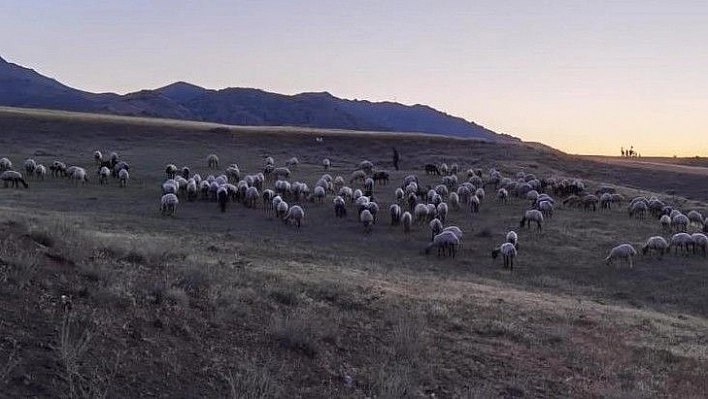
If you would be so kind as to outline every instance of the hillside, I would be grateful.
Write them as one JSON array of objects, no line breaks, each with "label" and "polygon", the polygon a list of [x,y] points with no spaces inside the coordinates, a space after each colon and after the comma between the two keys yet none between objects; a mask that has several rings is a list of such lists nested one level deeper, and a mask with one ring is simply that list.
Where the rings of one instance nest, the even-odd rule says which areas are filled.
[{"label": "hillside", "polygon": [[120,95],[111,93],[95,94],[68,87],[35,71],[0,59],[0,105],[18,107],[25,107],[179,119],[253,126],[291,126],[338,129],[401,132],[417,132],[496,141],[510,141],[519,140],[507,135],[501,135],[476,124],[444,113],[423,105],[409,106],[391,102],[374,102],[340,99],[328,93],[305,93],[294,95],[284,95],[251,88],[228,88],[220,90],[210,90],[184,82],[177,82],[161,88]]},{"label": "hillside", "polygon": [[[582,178],[589,192],[608,184],[627,197],[655,195],[676,208],[706,212],[706,195],[700,184],[678,184],[670,195],[664,192],[671,182],[701,182],[706,177],[677,168],[650,170],[616,162],[598,162],[523,143],[500,143],[418,134],[401,141],[398,135],[291,128],[232,127],[208,123],[0,108],[0,157],[8,157],[20,171],[26,157],[48,166],[56,159],[88,169],[90,181],[83,183],[63,177],[28,178],[29,189],[0,187],[0,391],[6,397],[139,397],[324,398],[703,397],[706,391],[708,299],[705,294],[708,261],[701,252],[637,256],[631,269],[625,261],[608,265],[602,261],[611,247],[626,241],[639,250],[649,235],[670,236],[653,217],[628,218],[625,205],[594,211],[562,205],[562,197],[550,191],[559,203],[540,231],[519,227],[520,217],[530,204],[524,197],[498,202],[490,185],[477,213],[451,207],[444,223],[463,230],[462,244],[454,258],[425,252],[432,236],[427,222],[414,224],[409,235],[391,222],[388,210],[404,177],[416,173],[422,186],[437,185],[442,177],[423,173],[426,162],[458,164],[464,179],[468,168],[483,169],[485,181],[491,167],[512,178],[521,172],[541,177]],[[255,208],[230,200],[223,213],[209,196],[191,200],[181,192],[175,215],[161,215],[160,200],[167,162],[204,176],[220,174],[229,163],[238,163],[243,177],[263,171],[264,156],[273,156],[278,167],[294,155],[301,160],[289,179],[313,185],[324,174],[321,159],[330,158],[333,166],[326,173],[343,176],[354,189],[363,186],[348,179],[364,155],[379,169],[389,169],[391,183],[375,185],[373,196],[382,207],[372,231],[366,234],[351,203],[344,218],[334,218],[332,192],[322,202],[283,193],[288,204],[302,206],[307,215],[301,229],[283,222],[259,200]],[[93,151],[116,152],[131,165],[127,188],[111,177],[106,185],[99,183]],[[520,236],[513,271],[489,255],[513,228]],[[391,148],[394,144],[401,154],[401,171],[391,170]],[[219,168],[209,169],[204,159],[212,152],[221,157]],[[276,183],[267,179],[262,189],[273,189]]]}]

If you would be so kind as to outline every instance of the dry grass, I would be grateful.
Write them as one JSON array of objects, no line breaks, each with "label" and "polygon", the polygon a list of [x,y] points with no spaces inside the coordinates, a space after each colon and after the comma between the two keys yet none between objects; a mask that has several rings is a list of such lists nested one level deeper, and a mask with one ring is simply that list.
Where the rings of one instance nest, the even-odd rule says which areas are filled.
[{"label": "dry grass", "polygon": [[[628,219],[622,208],[593,213],[560,207],[541,233],[518,229],[519,217],[528,204],[520,199],[504,206],[488,198],[477,215],[453,211],[449,221],[465,231],[464,246],[455,261],[421,253],[430,238],[428,228],[416,227],[409,239],[388,224],[385,210],[393,198],[393,186],[408,173],[419,173],[424,162],[458,162],[462,169],[496,167],[508,175],[523,170],[542,176],[550,173],[584,177],[592,187],[624,180],[621,167],[579,160],[532,145],[499,145],[418,135],[403,143],[395,136],[287,129],[228,129],[206,125],[54,114],[0,111],[0,149],[17,164],[29,156],[47,165],[56,158],[91,169],[93,149],[116,150],[133,165],[129,187],[121,190],[117,184],[73,186],[63,179],[31,180],[29,190],[4,190],[0,203],[0,279],[0,325],[6,336],[0,344],[0,385],[9,396],[80,396],[350,397],[588,397],[700,396],[708,390],[705,364],[708,358],[705,282],[708,275],[705,258],[693,257],[637,258],[635,269],[602,264],[606,252],[620,241],[640,245],[646,237],[661,233],[656,221]],[[224,215],[209,201],[180,202],[175,218],[161,218],[157,205],[164,164],[188,165],[204,176],[210,173],[203,158],[211,151],[250,174],[258,171],[266,154],[281,162],[294,154],[302,161],[293,179],[311,184],[321,175],[320,160],[326,156],[335,163],[330,174],[347,176],[363,156],[387,169],[392,144],[400,151],[404,170],[393,172],[392,184],[375,188],[384,215],[367,236],[350,211],[349,218],[335,221],[330,201],[320,204],[303,202],[308,218],[300,231],[253,209],[230,203]],[[513,273],[492,260],[489,251],[501,242],[509,228],[519,231],[521,247]],[[634,169],[632,188],[620,188],[629,195],[669,178],[658,172],[641,175]],[[664,197],[687,208],[705,209],[703,203],[673,195]],[[60,301],[63,294],[71,300],[72,310],[67,312]],[[422,184],[437,184],[437,177],[425,176]],[[700,200],[700,190],[684,194]],[[315,142],[314,135],[324,135],[324,143]]]}]

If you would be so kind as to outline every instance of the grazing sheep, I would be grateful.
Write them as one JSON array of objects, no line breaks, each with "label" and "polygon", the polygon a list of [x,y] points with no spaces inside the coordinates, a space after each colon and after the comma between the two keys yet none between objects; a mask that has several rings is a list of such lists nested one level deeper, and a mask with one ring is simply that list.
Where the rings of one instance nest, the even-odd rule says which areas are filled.
[{"label": "grazing sheep", "polygon": [[179,201],[176,195],[171,193],[167,193],[161,197],[161,206],[160,208],[162,216],[167,215],[173,216],[175,214],[177,205]]},{"label": "grazing sheep", "polygon": [[227,187],[223,186],[222,186],[218,188],[217,193],[217,200],[219,208],[222,213],[226,211],[226,207],[228,199],[228,191]]},{"label": "grazing sheep", "polygon": [[426,222],[428,217],[428,209],[426,205],[424,204],[416,204],[413,213],[415,216],[415,220],[417,223],[422,224]]},{"label": "grazing sheep", "polygon": [[343,197],[339,196],[338,196],[334,198],[334,203],[335,217],[339,218],[343,218],[346,217],[346,202]]},{"label": "grazing sheep", "polygon": [[355,170],[350,176],[350,184],[352,184],[355,182],[359,181],[363,183],[366,180],[367,176],[366,172],[362,170]]},{"label": "grazing sheep", "polygon": [[517,250],[514,244],[508,242],[504,242],[506,243],[501,244],[499,248],[492,249],[492,258],[495,259],[501,253],[503,257],[504,263],[504,268],[508,268],[513,271],[513,261],[517,254]]},{"label": "grazing sheep", "polygon": [[270,175],[276,179],[280,179],[282,178],[286,179],[290,177],[291,173],[291,172],[288,168],[284,167],[280,167],[273,169],[273,170]]},{"label": "grazing sheep", "polygon": [[397,204],[392,204],[389,208],[391,219],[391,225],[395,226],[396,225],[400,224],[401,219],[402,215],[402,208]]},{"label": "grazing sheep", "polygon": [[477,213],[479,212],[480,202],[479,197],[475,196],[477,195],[473,195],[469,198],[469,202],[470,208],[471,213]]},{"label": "grazing sheep", "polygon": [[103,161],[103,157],[102,153],[98,150],[97,150],[95,151],[94,152],[93,157],[96,164],[100,165]]},{"label": "grazing sheep", "polygon": [[551,218],[553,214],[553,205],[550,201],[545,200],[541,201],[537,204],[537,209],[541,211],[544,216],[548,218]]},{"label": "grazing sheep", "polygon": [[165,172],[167,180],[168,179],[173,179],[176,177],[178,169],[176,165],[172,164],[167,164],[165,168]]},{"label": "grazing sheep", "polygon": [[693,224],[702,227],[704,224],[704,219],[702,214],[697,211],[693,210],[687,214],[687,216],[690,224]]},{"label": "grazing sheep", "polygon": [[666,231],[667,232],[671,230],[671,217],[665,214],[660,217],[660,223],[662,226],[662,230]]},{"label": "grazing sheep", "polygon": [[240,170],[237,164],[231,164],[225,171],[225,175],[226,175],[228,180],[232,182],[236,182],[240,180],[241,178]]},{"label": "grazing sheep", "polygon": [[99,176],[99,182],[101,185],[106,184],[108,184],[108,179],[110,176],[110,170],[106,166],[102,166],[98,172]]},{"label": "grazing sheep", "polygon": [[390,179],[390,175],[389,172],[385,171],[379,171],[372,174],[372,179],[376,182],[381,185],[387,185]]},{"label": "grazing sheep", "polygon": [[206,158],[208,168],[213,169],[214,169],[218,168],[219,160],[218,156],[215,154],[209,154]]},{"label": "grazing sheep", "polygon": [[686,231],[689,223],[689,218],[685,215],[679,213],[673,217],[672,218],[671,223],[672,229],[673,227],[675,231]]},{"label": "grazing sheep", "polygon": [[248,187],[245,194],[244,203],[245,206],[251,208],[256,208],[257,206],[257,202],[260,196],[258,189],[254,187]]},{"label": "grazing sheep", "polygon": [[426,246],[425,251],[426,254],[429,254],[432,248],[436,247],[438,256],[442,255],[445,256],[451,255],[454,259],[455,258],[460,241],[455,234],[451,231],[446,231],[434,236],[432,242]]},{"label": "grazing sheep", "polygon": [[508,203],[509,195],[508,191],[504,188],[500,188],[497,192],[497,198],[499,201],[500,202],[504,204]]},{"label": "grazing sheep", "polygon": [[608,255],[604,260],[607,265],[610,265],[614,260],[619,259],[626,259],[631,269],[633,266],[633,257],[638,254],[631,244],[621,244],[611,249]]},{"label": "grazing sheep", "polygon": [[443,230],[443,225],[441,221],[437,218],[433,218],[429,224],[429,226],[431,230],[431,240],[438,234],[440,234]]},{"label": "grazing sheep", "polygon": [[643,220],[648,210],[648,204],[643,201],[637,201],[630,204],[628,208],[628,213],[629,217],[637,217]]},{"label": "grazing sheep", "polygon": [[684,232],[680,232],[675,234],[671,238],[670,243],[670,247],[674,247],[676,255],[678,253],[679,247],[686,251],[687,255],[689,252],[689,246],[695,252],[695,245],[694,238],[689,234]]},{"label": "grazing sheep", "polygon": [[358,167],[361,171],[365,172],[366,176],[372,174],[374,165],[373,163],[367,160],[361,161]]},{"label": "grazing sheep", "polygon": [[275,164],[274,158],[270,156],[268,156],[264,158],[264,166],[273,165]]},{"label": "grazing sheep", "polygon": [[693,239],[694,243],[694,253],[696,253],[698,248],[700,248],[702,253],[705,258],[708,247],[708,236],[702,233],[695,233],[691,235]]},{"label": "grazing sheep", "polygon": [[446,222],[448,211],[448,205],[443,202],[437,205],[437,214],[439,219],[444,223]]},{"label": "grazing sheep", "polygon": [[448,231],[452,232],[459,240],[462,240],[463,236],[463,233],[461,229],[457,226],[450,226],[446,227],[442,230],[443,232]]},{"label": "grazing sheep", "polygon": [[279,201],[273,200],[275,211],[275,216],[278,218],[283,218],[287,213],[289,209],[289,207],[288,203],[282,200],[280,200],[280,197],[276,197]]},{"label": "grazing sheep", "polygon": [[300,228],[303,221],[304,221],[305,215],[304,211],[299,205],[293,205],[288,211],[283,220],[286,223],[293,223],[297,225],[298,229]]},{"label": "grazing sheep", "polygon": [[19,172],[10,170],[5,170],[0,176],[0,180],[2,180],[5,188],[8,188],[8,184],[15,188],[19,188],[19,184],[23,184],[24,188],[29,188],[27,183]]},{"label": "grazing sheep", "polygon": [[291,168],[295,168],[298,166],[299,162],[298,158],[297,157],[293,157],[289,159],[285,162],[286,166]]},{"label": "grazing sheep", "polygon": [[89,181],[87,173],[85,169],[84,168],[72,166],[72,167],[67,170],[71,179],[76,181],[78,185],[78,183],[84,184]]},{"label": "grazing sheep", "polygon": [[401,220],[403,227],[404,234],[407,236],[409,235],[412,227],[413,219],[413,218],[411,214],[412,213],[405,211],[401,217]]},{"label": "grazing sheep", "polygon": [[322,202],[326,196],[326,192],[324,188],[320,186],[315,186],[313,192],[313,200],[317,200],[318,202]]},{"label": "grazing sheep", "polygon": [[39,164],[35,169],[35,176],[39,179],[43,180],[45,177],[47,173],[47,170],[45,166],[41,164]]},{"label": "grazing sheep", "polygon": [[370,233],[373,227],[373,224],[374,220],[373,216],[369,210],[365,209],[360,213],[359,217],[360,221],[364,226],[364,232],[366,233]]},{"label": "grazing sheep", "polygon": [[525,223],[529,229],[532,222],[536,222],[538,231],[542,231],[542,225],[544,221],[543,214],[538,210],[533,209],[531,210],[527,210],[522,218],[520,222],[520,227],[524,227]]},{"label": "grazing sheep", "polygon": [[669,244],[663,237],[659,236],[651,236],[646,242],[642,248],[642,254],[645,255],[650,251],[657,253],[660,259],[664,253],[668,252],[669,248]]},{"label": "grazing sheep", "polygon": [[196,200],[198,193],[197,183],[194,178],[190,178],[188,181],[186,189],[187,193],[187,200],[191,202],[192,201]]},{"label": "grazing sheep", "polygon": [[120,187],[127,187],[127,183],[129,179],[129,174],[128,170],[124,169],[121,169],[118,174],[119,182]]},{"label": "grazing sheep", "polygon": [[449,201],[450,207],[454,210],[459,210],[460,208],[460,202],[458,194],[456,192],[452,192],[449,196],[448,203]]},{"label": "grazing sheep", "polygon": [[324,158],[326,159],[323,159],[322,163],[324,170],[328,170],[331,166],[331,162],[328,158]]}]

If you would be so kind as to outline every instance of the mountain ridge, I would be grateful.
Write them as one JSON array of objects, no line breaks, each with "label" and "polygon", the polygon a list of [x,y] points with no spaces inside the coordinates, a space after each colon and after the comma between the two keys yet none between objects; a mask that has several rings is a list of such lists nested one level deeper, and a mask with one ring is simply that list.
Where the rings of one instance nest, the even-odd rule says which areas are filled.
[{"label": "mountain ridge", "polygon": [[391,101],[375,102],[367,100],[350,100],[337,97],[328,92],[305,92],[291,95],[269,92],[258,88],[234,87],[219,89],[209,89],[184,81],[179,81],[154,89],[145,89],[121,95],[114,93],[93,93],[73,88],[29,68],[9,62],[0,56],[0,105],[18,107],[39,108],[133,116],[142,116],[222,123],[236,125],[275,126],[285,126],[395,132],[416,132],[495,141],[521,141],[515,137],[497,133],[473,122],[446,113],[424,104],[406,105]]}]

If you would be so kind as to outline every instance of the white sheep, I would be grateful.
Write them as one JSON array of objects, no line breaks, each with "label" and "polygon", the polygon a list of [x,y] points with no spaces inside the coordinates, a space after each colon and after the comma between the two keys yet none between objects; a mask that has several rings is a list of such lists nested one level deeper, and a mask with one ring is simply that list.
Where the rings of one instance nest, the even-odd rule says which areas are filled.
[{"label": "white sheep", "polygon": [[214,169],[218,168],[219,162],[219,157],[215,154],[209,154],[206,158],[208,168],[213,169]]},{"label": "white sheep", "polygon": [[672,216],[671,225],[675,230],[676,231],[686,231],[689,223],[689,218],[685,215],[679,213],[673,217]]},{"label": "white sheep", "polygon": [[273,201],[274,206],[275,210],[275,216],[278,218],[284,218],[287,213],[289,209],[289,207],[288,203],[284,201],[278,196],[276,196]]},{"label": "white sheep", "polygon": [[331,162],[328,158],[324,158],[326,159],[323,159],[322,163],[324,170],[328,170],[331,166]]},{"label": "white sheep", "polygon": [[480,201],[478,196],[477,195],[473,195],[469,198],[469,202],[470,208],[471,213],[478,213],[479,211],[480,205]]},{"label": "white sheep", "polygon": [[445,256],[451,255],[454,259],[455,258],[460,241],[454,233],[450,231],[445,231],[433,237],[432,242],[426,246],[425,251],[426,254],[429,254],[432,248],[437,248],[438,256],[442,255]]},{"label": "white sheep", "polygon": [[671,237],[670,246],[674,247],[676,255],[678,253],[678,249],[681,248],[686,251],[687,255],[689,252],[689,247],[695,251],[695,245],[694,238],[689,234],[684,232],[680,232],[675,234]]},{"label": "white sheep", "polygon": [[305,218],[305,213],[303,209],[297,205],[293,205],[288,211],[288,212],[282,220],[286,223],[292,223],[296,224],[299,230]]},{"label": "white sheep", "polygon": [[691,235],[693,239],[694,243],[694,253],[696,253],[698,248],[700,248],[704,257],[706,257],[706,253],[708,248],[708,236],[702,233],[695,233]]},{"label": "white sheep", "polygon": [[30,159],[25,160],[24,165],[27,176],[30,177],[34,175],[34,169],[35,171],[37,165],[35,160],[30,158]]},{"label": "white sheep", "polygon": [[665,231],[670,231],[671,229],[671,217],[668,215],[665,214],[660,217],[660,224],[662,225],[662,229]]},{"label": "white sheep", "polygon": [[0,171],[4,171],[11,170],[12,168],[12,162],[7,158],[3,158],[5,157],[1,158],[0,159]]},{"label": "white sheep", "polygon": [[324,188],[321,186],[315,186],[313,192],[313,199],[317,200],[318,202],[322,202],[326,196],[326,192]]},{"label": "white sheep", "polygon": [[404,234],[407,236],[410,234],[413,222],[413,218],[411,214],[412,213],[405,211],[401,217],[401,220],[403,227]]},{"label": "white sheep", "polygon": [[177,205],[179,201],[176,195],[171,193],[167,193],[161,197],[161,206],[160,208],[162,216],[167,215],[173,216],[175,214]]},{"label": "white sheep", "polygon": [[431,232],[431,240],[433,240],[436,235],[440,234],[443,230],[443,225],[439,218],[435,218],[430,221],[429,225]]},{"label": "white sheep", "polygon": [[633,266],[633,257],[638,254],[631,244],[621,244],[611,249],[608,255],[604,260],[607,265],[610,265],[614,260],[619,259],[626,259],[631,269]]},{"label": "white sheep", "polygon": [[297,157],[293,157],[286,161],[286,166],[291,168],[295,168],[298,166],[299,162],[298,158]]},{"label": "white sheep", "polygon": [[704,224],[704,219],[702,214],[695,210],[691,210],[687,215],[690,224],[694,224],[699,226],[701,228]]},{"label": "white sheep", "polygon": [[550,201],[544,200],[539,202],[538,201],[537,208],[545,217],[550,218],[552,217],[553,213],[553,205]]},{"label": "white sheep", "polygon": [[449,201],[450,207],[454,210],[459,210],[460,208],[460,202],[458,194],[456,192],[452,192],[449,196],[448,203]]},{"label": "white sheep", "polygon": [[508,203],[509,195],[508,191],[504,188],[500,188],[497,192],[497,198],[502,204]]},{"label": "white sheep", "polygon": [[105,166],[102,166],[99,171],[99,182],[101,185],[109,183],[108,182],[108,178],[110,177],[110,173],[111,173],[109,168]]},{"label": "white sheep", "polygon": [[248,187],[245,194],[244,205],[247,207],[251,208],[255,208],[257,207],[257,203],[260,196],[260,194],[257,188],[255,187]]},{"label": "white sheep", "polygon": [[373,225],[374,220],[373,216],[369,210],[365,209],[360,213],[359,217],[360,221],[364,226],[364,232],[367,233],[371,232]]},{"label": "white sheep", "polygon": [[402,208],[397,204],[392,204],[389,208],[389,210],[391,218],[391,225],[397,225],[400,223],[402,215]]},{"label": "white sheep", "polygon": [[544,220],[543,214],[538,210],[533,209],[531,210],[527,210],[522,218],[520,222],[520,227],[524,227],[525,223],[530,229],[531,221],[536,222],[538,231],[542,231],[542,227]]},{"label": "white sheep", "polygon": [[45,166],[41,164],[39,164],[35,169],[35,176],[39,179],[43,180],[46,176],[47,172],[47,170]]},{"label": "white sheep", "polygon": [[415,221],[420,224],[422,224],[426,222],[428,217],[428,209],[426,205],[421,203],[416,205],[415,205],[413,213],[415,216]]},{"label": "white sheep", "polygon": [[[129,179],[129,174],[128,170],[124,169],[121,169],[118,174],[119,182],[120,187],[127,187],[127,183]],[[177,192],[178,187],[177,185],[175,188]]]},{"label": "white sheep", "polygon": [[512,230],[513,231],[509,231],[506,235],[506,242],[510,243],[517,247],[518,250],[518,236],[516,232]]},{"label": "white sheep", "polygon": [[343,218],[346,217],[346,200],[341,196],[336,196],[333,201],[334,205],[335,215],[335,217],[339,218]]},{"label": "white sheep", "polygon": [[0,174],[0,178],[3,182],[4,187],[7,188],[9,184],[12,187],[19,188],[19,184],[23,184],[24,188],[29,188],[27,183],[19,172],[11,170],[6,170]]},{"label": "white sheep", "polygon": [[659,236],[651,236],[646,242],[642,248],[642,254],[645,255],[650,251],[652,251],[658,254],[659,258],[665,253],[669,251],[669,245],[667,241],[663,237]]},{"label": "white sheep", "polygon": [[446,203],[442,202],[443,203],[438,204],[436,210],[437,215],[441,222],[445,223],[447,218],[448,212],[448,206]]},{"label": "white sheep", "polygon": [[457,226],[448,226],[443,229],[443,232],[448,231],[452,232],[459,240],[462,240],[463,236],[463,233],[461,229]]},{"label": "white sheep", "polygon": [[93,155],[95,163],[99,165],[101,164],[103,160],[103,156],[101,152],[99,150],[95,150]]},{"label": "white sheep", "polygon": [[76,181],[78,185],[78,183],[84,184],[89,181],[88,180],[88,176],[86,171],[84,168],[72,166],[72,167],[67,170],[71,179]]},{"label": "white sheep", "polygon": [[501,244],[499,248],[495,248],[492,252],[492,258],[495,259],[501,253],[503,257],[504,263],[504,268],[513,269],[513,263],[515,258],[517,254],[517,250],[514,244],[508,242],[504,242],[506,243]]}]

